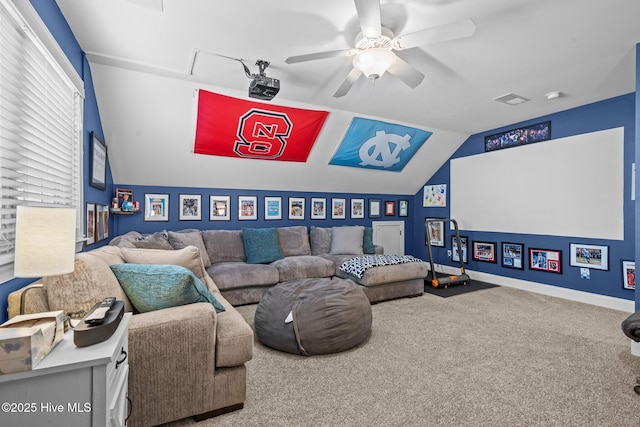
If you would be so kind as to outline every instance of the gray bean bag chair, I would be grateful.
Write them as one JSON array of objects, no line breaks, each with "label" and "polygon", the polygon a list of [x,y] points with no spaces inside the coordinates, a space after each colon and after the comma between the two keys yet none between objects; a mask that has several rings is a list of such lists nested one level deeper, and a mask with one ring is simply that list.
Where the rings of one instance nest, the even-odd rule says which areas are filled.
[{"label": "gray bean bag chair", "polygon": [[312,278],[281,283],[269,289],[259,303],[255,313],[254,323],[257,337],[264,345],[286,352],[308,356],[340,352],[354,347],[366,341],[371,334],[372,314],[370,303],[361,287],[350,280],[333,277],[331,278]]}]

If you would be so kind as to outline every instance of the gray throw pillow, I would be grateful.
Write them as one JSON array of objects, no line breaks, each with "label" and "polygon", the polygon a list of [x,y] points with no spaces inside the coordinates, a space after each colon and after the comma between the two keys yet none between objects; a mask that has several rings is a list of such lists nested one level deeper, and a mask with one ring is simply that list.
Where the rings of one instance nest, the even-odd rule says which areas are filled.
[{"label": "gray throw pillow", "polygon": [[341,226],[332,228],[332,236],[330,253],[335,255],[340,254],[349,254],[360,255],[364,254],[363,250],[364,226]]},{"label": "gray throw pillow", "polygon": [[133,244],[136,248],[153,249],[157,249],[172,250],[173,248],[168,240],[168,236],[166,232],[157,232],[150,235],[142,237],[139,239],[133,242]]}]

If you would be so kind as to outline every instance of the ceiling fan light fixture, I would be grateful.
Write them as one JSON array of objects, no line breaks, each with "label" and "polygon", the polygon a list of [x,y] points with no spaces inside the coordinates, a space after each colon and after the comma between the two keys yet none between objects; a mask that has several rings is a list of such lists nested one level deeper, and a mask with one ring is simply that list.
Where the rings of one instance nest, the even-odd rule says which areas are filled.
[{"label": "ceiling fan light fixture", "polygon": [[363,73],[369,79],[374,80],[382,76],[396,61],[396,55],[389,50],[382,48],[371,48],[358,53],[353,60],[353,65]]}]

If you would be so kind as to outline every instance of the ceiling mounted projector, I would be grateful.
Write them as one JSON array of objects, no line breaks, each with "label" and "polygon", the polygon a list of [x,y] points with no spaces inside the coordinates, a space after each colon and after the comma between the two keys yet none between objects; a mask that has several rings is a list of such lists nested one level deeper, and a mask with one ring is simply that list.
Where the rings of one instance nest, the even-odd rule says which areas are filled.
[{"label": "ceiling mounted projector", "polygon": [[241,61],[239,61],[243,64],[246,76],[252,79],[249,86],[248,97],[269,101],[274,98],[280,89],[280,83],[279,79],[268,77],[266,76],[264,71],[270,64],[269,62],[261,60],[257,60],[256,64],[259,68],[259,74],[251,74],[246,65]]}]

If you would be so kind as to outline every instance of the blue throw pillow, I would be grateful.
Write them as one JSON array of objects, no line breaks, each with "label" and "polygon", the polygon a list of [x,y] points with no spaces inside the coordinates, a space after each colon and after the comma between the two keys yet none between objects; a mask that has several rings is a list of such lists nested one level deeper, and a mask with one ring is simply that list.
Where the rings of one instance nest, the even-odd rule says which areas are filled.
[{"label": "blue throw pillow", "polygon": [[114,264],[111,268],[134,308],[141,313],[199,302],[210,302],[218,313],[225,311],[221,303],[217,301],[204,284],[187,268],[175,265],[139,264]]},{"label": "blue throw pillow", "polygon": [[242,235],[246,258],[246,262],[250,264],[258,264],[269,263],[284,258],[280,249],[277,231],[277,228],[262,228],[258,229],[252,228],[242,228]]},{"label": "blue throw pillow", "polygon": [[375,254],[375,247],[373,241],[373,231],[372,227],[365,227],[364,230],[363,246],[363,250],[364,254]]}]

